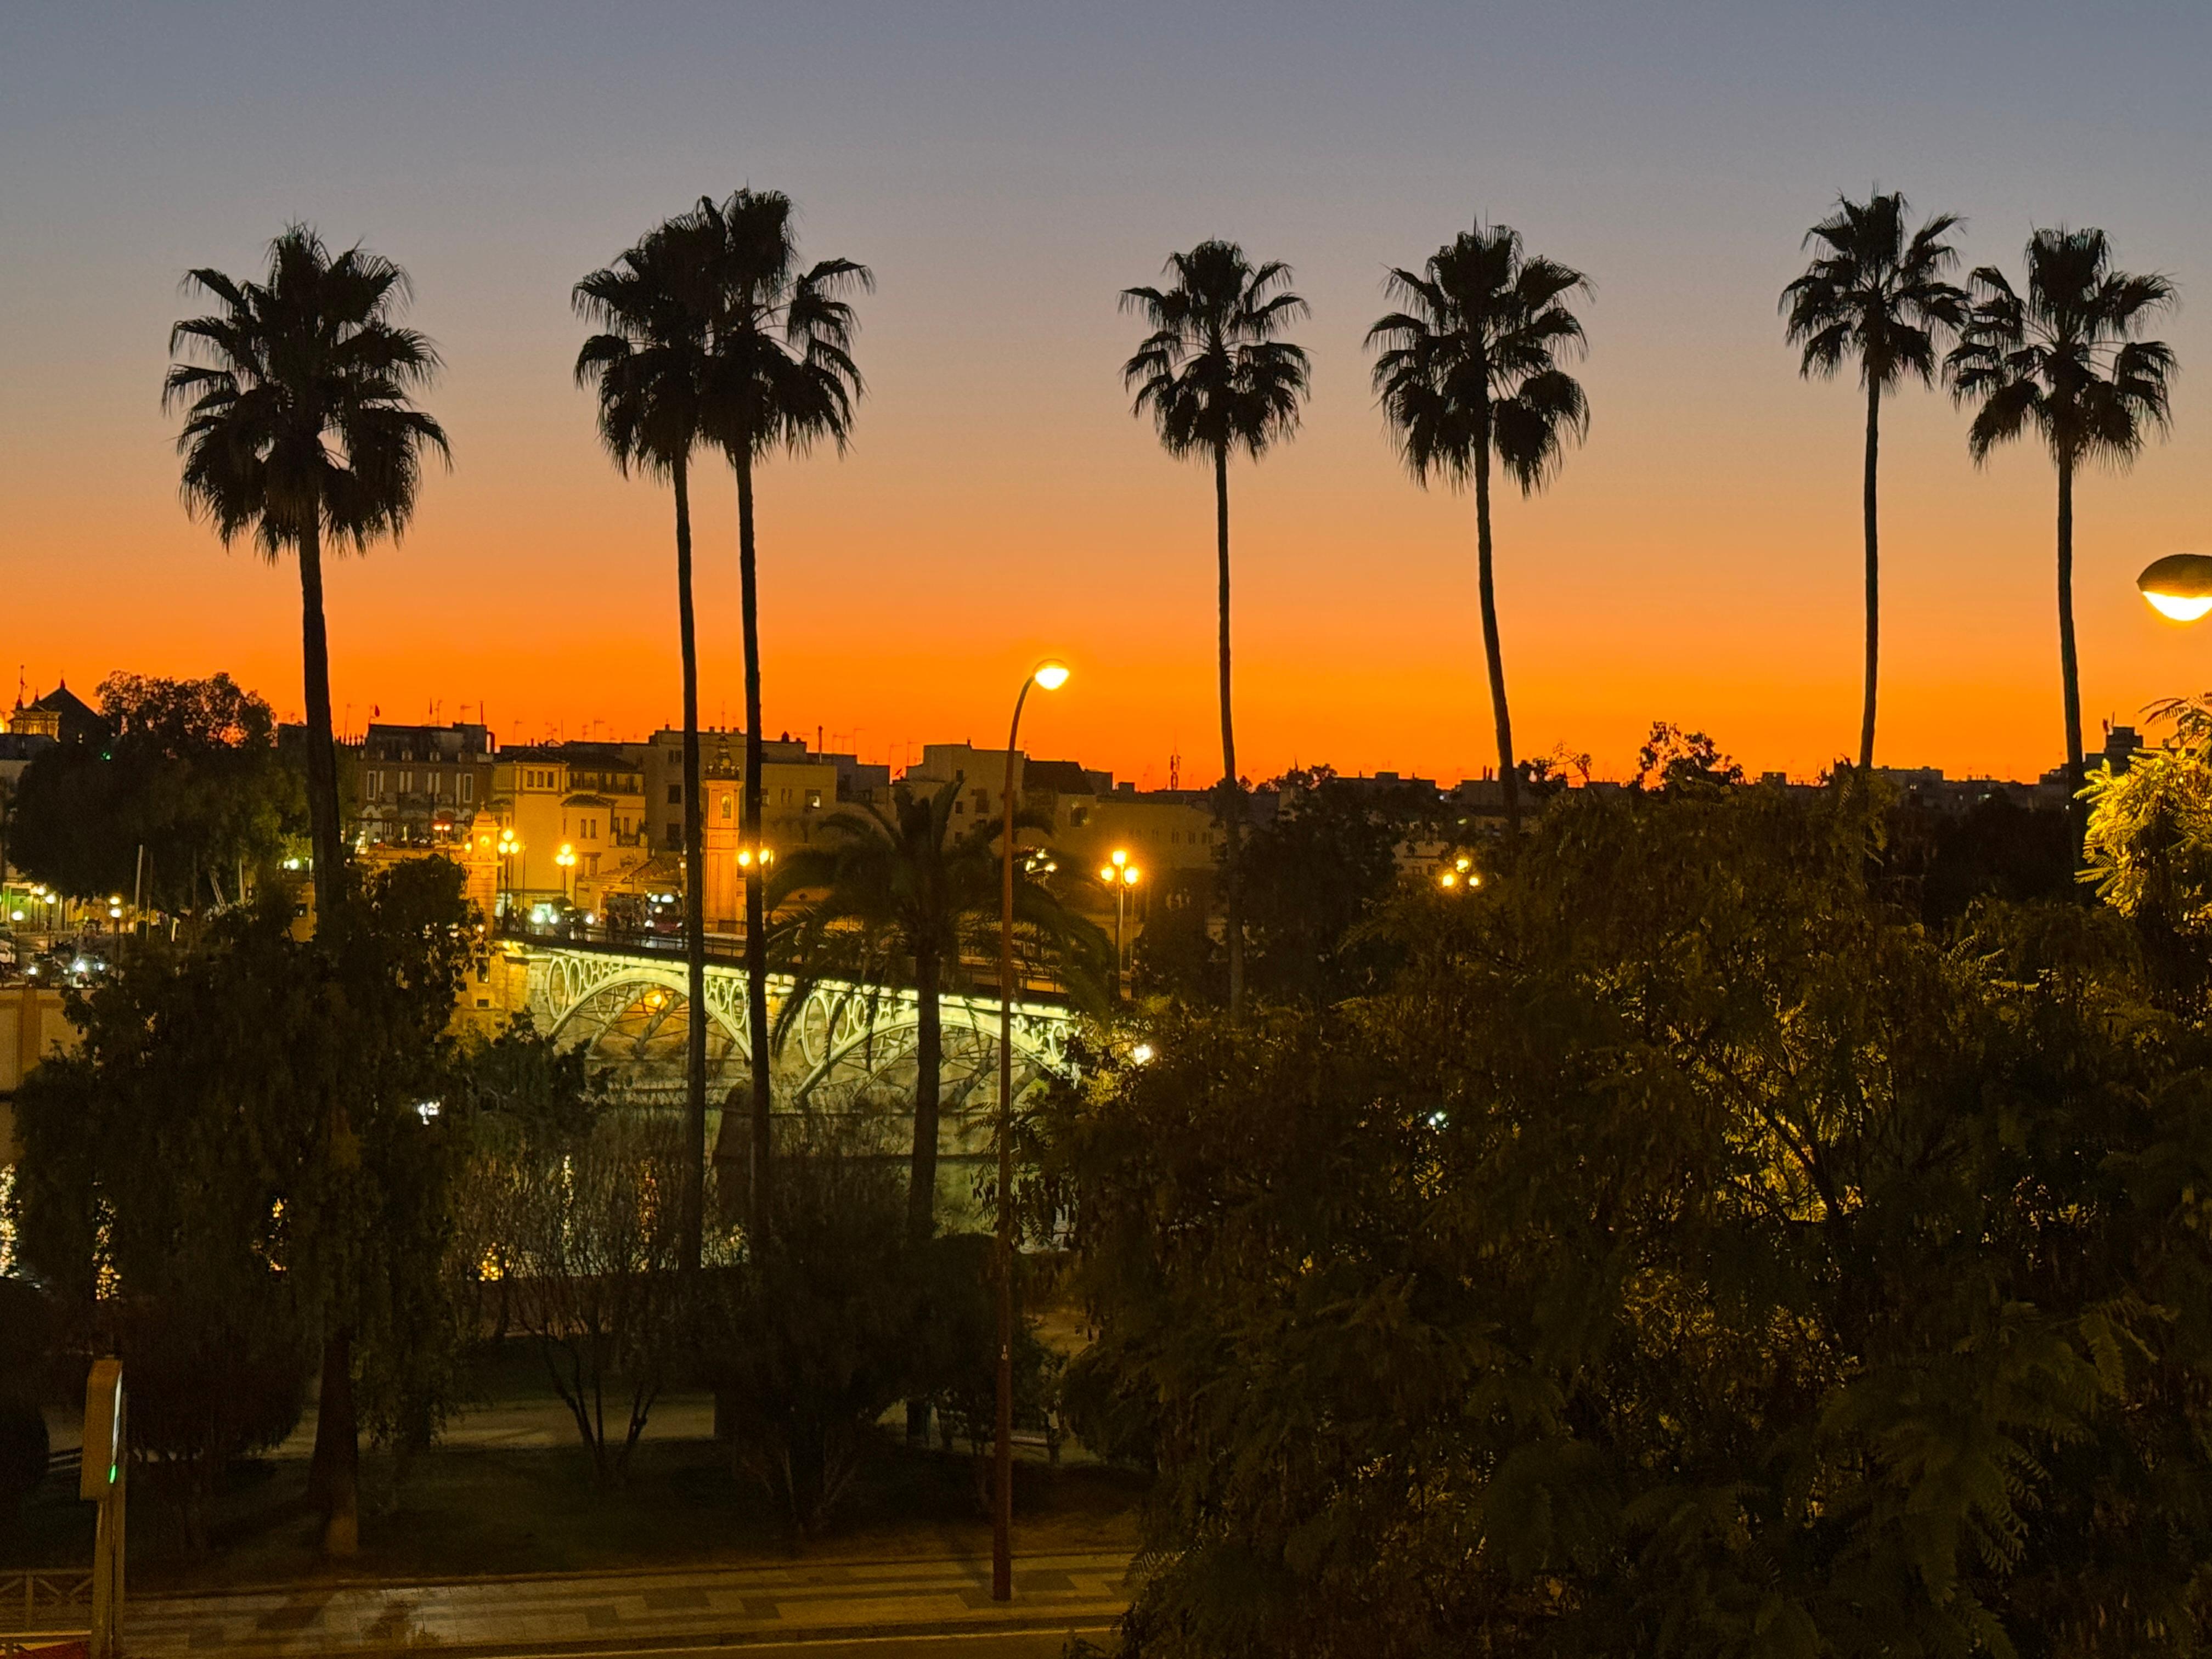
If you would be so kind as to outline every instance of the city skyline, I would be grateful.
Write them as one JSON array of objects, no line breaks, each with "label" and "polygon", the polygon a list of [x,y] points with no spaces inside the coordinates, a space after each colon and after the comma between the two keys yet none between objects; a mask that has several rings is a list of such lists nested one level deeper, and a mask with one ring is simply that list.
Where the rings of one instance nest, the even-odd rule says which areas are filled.
[{"label": "city skyline", "polygon": [[[2131,32],[2026,7],[2017,38],[1946,22],[1904,33],[1906,13],[1866,7],[1867,40],[1714,7],[1675,16],[1293,18],[1279,40],[1246,40],[1226,11],[1197,20],[1195,43],[1247,48],[1208,99],[1190,67],[1148,59],[1139,24],[1005,18],[923,35],[866,10],[744,21],[759,47],[694,62],[684,43],[733,34],[723,13],[662,9],[663,35],[600,42],[580,12],[422,20],[408,46],[332,21],[268,29],[114,9],[9,22],[0,137],[11,146],[0,278],[15,396],[0,409],[10,568],[66,570],[98,606],[18,631],[31,682],[229,671],[283,710],[299,708],[295,584],[185,518],[156,388],[186,266],[248,269],[289,216],[399,259],[449,368],[426,402],[454,434],[456,471],[431,475],[410,537],[331,572],[334,704],[407,711],[489,698],[502,738],[596,718],[638,733],[673,718],[676,696],[667,491],[613,474],[568,374],[580,338],[567,287],[663,216],[748,179],[798,198],[809,253],[866,258],[883,285],[862,307],[863,402],[853,455],[770,465],[761,490],[767,730],[854,732],[859,750],[989,734],[1028,660],[1061,651],[1079,674],[1025,744],[1160,783],[1175,750],[1187,785],[1213,776],[1210,499],[1204,470],[1164,459],[1115,376],[1137,333],[1112,297],[1197,236],[1219,233],[1292,264],[1314,308],[1315,398],[1299,438],[1237,479],[1239,760],[1255,779],[1300,762],[1454,779],[1481,771],[1489,747],[1467,499],[1412,486],[1389,448],[1359,348],[1387,264],[1413,263],[1480,213],[1590,272],[1592,434],[1543,496],[1499,502],[1500,608],[1522,753],[1566,744],[1619,776],[1653,719],[1706,729],[1749,767],[1809,775],[1852,747],[1858,694],[1857,403],[1848,386],[1802,383],[1773,307],[1804,230],[1842,189],[1903,188],[1921,210],[1966,213],[1965,262],[2014,267],[2032,223],[2101,224],[2129,267],[2172,274],[2185,307],[2160,329],[2181,356],[2175,432],[2129,472],[2084,479],[2076,584],[2088,729],[2198,684],[2203,643],[2147,612],[2131,578],[2153,556],[2212,544],[2196,484],[2209,462],[2194,283],[2212,246],[2191,196],[2212,133],[2180,84],[2205,21],[2154,8]],[[1910,389],[1886,413],[1883,763],[2033,778],[2060,756],[2048,464],[2030,448],[1971,466],[1962,410]],[[697,485],[703,717],[738,702],[732,489],[714,468]],[[851,75],[801,99],[763,65],[803,52],[842,53]],[[270,89],[203,106],[190,85],[240,65]],[[660,90],[614,133],[593,112]]]}]

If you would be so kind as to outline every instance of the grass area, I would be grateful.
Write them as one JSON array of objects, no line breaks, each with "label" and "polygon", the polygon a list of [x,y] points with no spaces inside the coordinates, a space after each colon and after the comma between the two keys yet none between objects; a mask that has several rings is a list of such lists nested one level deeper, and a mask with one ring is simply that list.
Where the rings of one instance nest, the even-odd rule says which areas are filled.
[{"label": "grass area", "polygon": [[[441,1447],[415,1457],[402,1474],[383,1459],[366,1460],[362,1554],[339,1567],[321,1561],[305,1495],[307,1465],[300,1460],[243,1462],[233,1470],[211,1515],[212,1553],[198,1558],[182,1553],[173,1515],[143,1480],[134,1483],[130,1531],[131,1582],[147,1592],[343,1577],[413,1579],[789,1559],[781,1519],[757,1489],[732,1474],[725,1450],[709,1440],[641,1443],[623,1487],[595,1489],[580,1449]],[[988,1552],[988,1523],[976,1504],[972,1470],[966,1456],[912,1449],[886,1437],[836,1533],[808,1547],[809,1556],[880,1556]],[[1141,1480],[1094,1464],[1060,1468],[1025,1462],[1018,1468],[1018,1547],[1031,1552],[1131,1547]],[[77,1565],[89,1560],[92,1510],[59,1480],[51,1478],[0,1545],[0,1565]]]}]

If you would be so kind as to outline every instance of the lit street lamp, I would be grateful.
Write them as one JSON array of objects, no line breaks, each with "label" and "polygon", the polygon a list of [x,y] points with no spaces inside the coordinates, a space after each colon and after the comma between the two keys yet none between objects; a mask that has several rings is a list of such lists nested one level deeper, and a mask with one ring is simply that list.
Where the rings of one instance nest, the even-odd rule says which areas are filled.
[{"label": "lit street lamp", "polygon": [[1011,1543],[1012,1486],[1012,1008],[1013,995],[1012,927],[1015,844],[1014,769],[1020,716],[1031,685],[1054,691],[1066,684],[1071,673],[1066,665],[1049,659],[1039,663],[1024,678],[1014,704],[1007,747],[1002,803],[1004,838],[1000,951],[1001,1013],[999,1052],[1000,1070],[995,1257],[997,1271],[996,1376],[992,1597],[995,1601],[1011,1601],[1012,1590]]},{"label": "lit street lamp", "polygon": [[2160,614],[2173,621],[2191,623],[2212,611],[2212,556],[2196,554],[2172,554],[2153,562],[2141,573],[2136,584],[2144,599]]},{"label": "lit street lamp", "polygon": [[562,870],[563,897],[571,897],[570,876],[578,860],[573,844],[563,842],[555,854],[554,862]]},{"label": "lit street lamp", "polygon": [[1437,877],[1437,885],[1446,892],[1456,894],[1481,886],[1481,875],[1472,869],[1472,859],[1462,854],[1455,859],[1450,866],[1441,869]]},{"label": "lit street lamp", "polygon": [[1129,862],[1127,850],[1116,849],[1112,852],[1109,865],[1099,869],[1099,878],[1114,890],[1115,901],[1115,988],[1117,1000],[1123,994],[1123,942],[1126,901],[1129,891],[1140,879],[1139,867]]}]

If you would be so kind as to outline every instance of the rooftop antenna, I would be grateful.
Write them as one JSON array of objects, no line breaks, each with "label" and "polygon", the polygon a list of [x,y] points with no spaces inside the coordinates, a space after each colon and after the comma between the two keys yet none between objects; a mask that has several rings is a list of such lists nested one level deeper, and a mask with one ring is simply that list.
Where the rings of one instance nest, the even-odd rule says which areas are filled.
[{"label": "rooftop antenna", "polygon": [[1171,750],[1168,764],[1168,789],[1172,790],[1179,789],[1180,754],[1178,746]]}]

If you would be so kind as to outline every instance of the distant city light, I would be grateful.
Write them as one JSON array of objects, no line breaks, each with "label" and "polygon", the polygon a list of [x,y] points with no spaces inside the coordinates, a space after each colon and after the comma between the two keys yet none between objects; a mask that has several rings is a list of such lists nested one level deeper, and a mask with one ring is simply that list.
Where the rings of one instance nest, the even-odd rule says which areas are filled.
[{"label": "distant city light", "polygon": [[1155,1050],[1149,1042],[1139,1042],[1130,1049],[1130,1057],[1133,1063],[1139,1065],[1148,1064],[1154,1057]]}]

